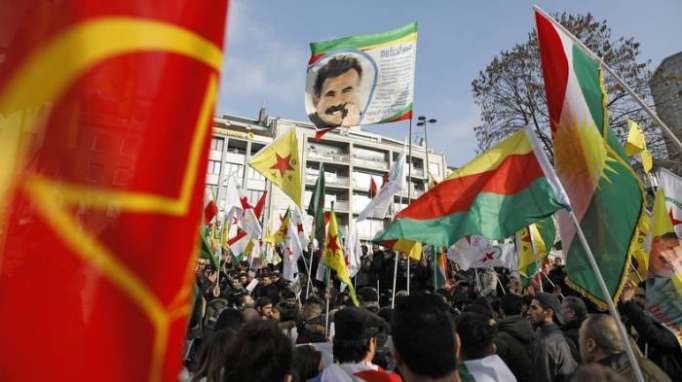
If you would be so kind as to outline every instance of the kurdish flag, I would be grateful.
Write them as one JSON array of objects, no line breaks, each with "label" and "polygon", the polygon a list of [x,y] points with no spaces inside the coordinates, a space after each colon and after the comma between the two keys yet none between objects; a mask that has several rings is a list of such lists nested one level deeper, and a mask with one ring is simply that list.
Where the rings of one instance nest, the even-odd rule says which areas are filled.
[{"label": "kurdish flag", "polygon": [[544,175],[549,165],[537,143],[523,130],[519,130],[497,145],[465,165],[419,198],[399,213],[391,224],[377,240],[408,239],[443,247],[449,247],[466,235],[479,235],[489,239],[504,239],[537,220],[550,216],[564,205],[560,200],[552,181]]},{"label": "kurdish flag", "polygon": [[524,287],[529,285],[532,280],[534,275],[539,271],[543,260],[547,257],[553,245],[556,233],[553,219],[551,217],[537,222],[523,229],[516,233],[516,242],[519,258],[518,270]]},{"label": "kurdish flag", "polygon": [[[623,285],[630,262],[631,254],[637,247],[637,228],[643,212],[643,200],[641,187],[629,164],[622,146],[608,126],[607,100],[601,67],[579,43],[551,18],[537,11],[535,16],[552,133],[554,143],[555,167],[567,193],[573,209],[595,256],[612,298],[617,299]],[[603,308],[605,299],[600,290],[584,249],[575,236],[575,226],[560,222],[562,241],[567,259],[568,284]]]}]

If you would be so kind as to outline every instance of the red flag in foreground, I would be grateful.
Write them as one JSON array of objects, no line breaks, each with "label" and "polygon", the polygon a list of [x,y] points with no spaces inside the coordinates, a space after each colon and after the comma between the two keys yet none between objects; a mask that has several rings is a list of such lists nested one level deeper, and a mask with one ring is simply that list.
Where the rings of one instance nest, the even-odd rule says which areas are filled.
[{"label": "red flag in foreground", "polygon": [[181,354],[192,292],[193,269],[198,247],[196,234],[202,217],[204,178],[222,51],[226,1],[173,0],[162,4],[150,0],[99,2],[30,0],[10,9],[9,23],[0,23],[6,57],[0,67],[0,312],[0,381],[71,381],[93,379],[100,381],[176,381],[181,365]]}]

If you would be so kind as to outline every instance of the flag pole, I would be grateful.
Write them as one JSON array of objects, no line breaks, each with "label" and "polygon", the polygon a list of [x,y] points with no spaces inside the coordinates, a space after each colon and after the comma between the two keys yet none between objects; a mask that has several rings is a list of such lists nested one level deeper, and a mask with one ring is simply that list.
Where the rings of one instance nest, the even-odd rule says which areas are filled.
[{"label": "flag pole", "polygon": [[561,24],[543,10],[538,5],[533,5],[534,9],[550,20],[560,29],[567,34],[570,39],[579,46],[605,69],[635,100],[650,116],[657,123],[676,146],[681,153],[682,151],[682,143],[678,138],[670,129],[633,89],[608,65],[595,53],[584,44]]},{"label": "flag pole", "polygon": [[394,261],[394,265],[393,286],[392,293],[391,308],[394,309],[395,307],[395,298],[396,294],[397,278],[398,264],[399,252],[395,251]]},{"label": "flag pole", "polygon": [[[409,125],[409,131],[408,133],[409,137],[408,158],[409,156],[408,179],[408,206],[411,202],[412,186],[412,179],[411,177],[413,164],[412,151],[412,128],[413,118],[410,114]],[[410,257],[408,253],[407,258],[407,279],[406,283],[407,295],[411,294],[410,293]],[[395,269],[397,273],[397,265]]]},{"label": "flag pole", "polygon": [[311,238],[308,245],[309,254],[308,271],[308,278],[306,288],[306,294],[305,298],[307,302],[308,301],[310,289],[311,287],[312,267],[313,257],[313,247],[312,236]]}]

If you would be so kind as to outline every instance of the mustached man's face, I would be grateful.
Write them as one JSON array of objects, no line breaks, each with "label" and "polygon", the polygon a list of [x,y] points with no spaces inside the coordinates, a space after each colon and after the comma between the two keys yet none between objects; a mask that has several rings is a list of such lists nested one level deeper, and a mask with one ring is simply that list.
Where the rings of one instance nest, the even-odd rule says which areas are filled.
[{"label": "mustached man's face", "polygon": [[[652,243],[652,247],[650,259],[649,269],[652,274],[659,277],[672,277],[675,273],[670,261],[669,262],[668,257],[675,257],[675,247],[679,246],[679,240],[655,238]],[[680,252],[679,248],[677,252]]]},{"label": "mustached man's face", "polygon": [[318,117],[328,125],[333,127],[342,126],[350,126],[357,125],[360,120],[360,110],[359,101],[357,93],[360,80],[360,76],[356,70],[351,69],[336,77],[327,78],[323,83],[320,95],[319,97],[314,97],[314,104],[316,108]]}]

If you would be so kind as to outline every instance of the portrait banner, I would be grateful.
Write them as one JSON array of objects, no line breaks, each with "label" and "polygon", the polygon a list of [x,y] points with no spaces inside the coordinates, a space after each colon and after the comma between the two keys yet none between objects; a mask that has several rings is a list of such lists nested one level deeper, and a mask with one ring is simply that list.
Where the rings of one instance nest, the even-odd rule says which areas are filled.
[{"label": "portrait banner", "polygon": [[417,24],[413,22],[402,27],[382,33],[346,37],[328,41],[311,43],[311,57],[308,63],[305,102],[306,111],[310,119],[319,130],[327,131],[340,126],[347,127],[391,122],[410,119],[412,115],[416,56]]},{"label": "portrait banner", "polygon": [[223,65],[223,47],[227,0],[157,2],[153,0],[85,1],[25,0],[4,8],[0,31],[0,198],[0,381],[177,381],[183,364],[182,357],[194,292],[195,267],[200,248],[198,234],[203,213],[205,178],[220,71]]}]

